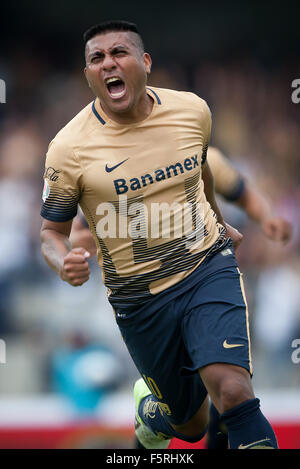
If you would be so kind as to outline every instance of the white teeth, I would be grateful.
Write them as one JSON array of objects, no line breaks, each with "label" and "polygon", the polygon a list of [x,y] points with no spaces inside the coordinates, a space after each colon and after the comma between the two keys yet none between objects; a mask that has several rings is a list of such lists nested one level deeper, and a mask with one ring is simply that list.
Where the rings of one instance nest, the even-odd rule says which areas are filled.
[{"label": "white teeth", "polygon": [[110,82],[111,83],[115,81],[117,81],[120,79],[116,77],[113,77],[106,80],[106,82],[107,86]]},{"label": "white teeth", "polygon": [[118,98],[116,97],[121,97],[124,93],[124,91],[117,93],[112,93],[112,96]]}]

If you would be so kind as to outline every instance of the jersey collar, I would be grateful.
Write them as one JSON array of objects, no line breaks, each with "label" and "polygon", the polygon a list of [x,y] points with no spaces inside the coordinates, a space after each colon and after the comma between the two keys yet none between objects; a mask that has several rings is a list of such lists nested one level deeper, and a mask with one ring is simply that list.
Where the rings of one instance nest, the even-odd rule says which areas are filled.
[{"label": "jersey collar", "polygon": [[[96,100],[98,99],[96,97],[92,104],[92,110],[97,119],[99,120],[102,125],[104,125],[106,124],[106,120],[102,117],[96,107],[97,104],[98,110],[100,107],[98,103],[100,102]],[[156,92],[152,89],[148,87],[146,89],[148,94],[153,98],[156,104],[161,105],[161,101],[159,97]]]}]

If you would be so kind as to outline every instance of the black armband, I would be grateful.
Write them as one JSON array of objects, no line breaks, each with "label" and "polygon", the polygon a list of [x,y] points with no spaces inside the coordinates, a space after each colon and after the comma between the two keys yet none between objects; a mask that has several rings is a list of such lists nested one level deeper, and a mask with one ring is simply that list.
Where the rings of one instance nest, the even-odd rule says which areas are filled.
[{"label": "black armband", "polygon": [[245,182],[243,178],[241,177],[238,181],[236,185],[232,191],[231,189],[231,192],[225,195],[224,196],[226,200],[230,202],[234,202],[238,200],[242,195],[245,189]]}]

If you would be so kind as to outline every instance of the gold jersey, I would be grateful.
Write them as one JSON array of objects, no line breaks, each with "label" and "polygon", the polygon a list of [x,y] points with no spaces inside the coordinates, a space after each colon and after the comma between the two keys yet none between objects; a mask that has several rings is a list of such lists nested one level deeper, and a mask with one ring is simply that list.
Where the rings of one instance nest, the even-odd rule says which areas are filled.
[{"label": "gold jersey", "polygon": [[207,160],[213,175],[215,192],[221,195],[229,201],[234,201],[238,199],[242,194],[244,189],[244,181],[241,175],[220,150],[209,145],[207,153]]},{"label": "gold jersey", "polygon": [[44,177],[43,204],[41,214],[44,218],[57,222],[70,220],[76,215],[78,203],[87,220],[97,246],[98,260],[103,272],[103,280],[109,291],[110,302],[137,302],[157,294],[181,281],[193,272],[222,235],[222,226],[218,224],[216,217],[205,197],[203,181],[201,177],[201,164],[205,160],[211,128],[211,114],[206,102],[192,93],[150,87],[147,92],[154,102],[151,114],[143,121],[128,125],[122,125],[108,118],[103,111],[98,98],[86,107],[59,132],[49,146]]}]

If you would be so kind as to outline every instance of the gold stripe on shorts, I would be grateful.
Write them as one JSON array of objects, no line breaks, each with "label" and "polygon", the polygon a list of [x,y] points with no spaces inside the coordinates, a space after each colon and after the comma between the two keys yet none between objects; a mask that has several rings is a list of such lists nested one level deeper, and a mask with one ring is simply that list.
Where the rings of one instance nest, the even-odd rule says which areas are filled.
[{"label": "gold stripe on shorts", "polygon": [[245,292],[244,282],[242,276],[243,278],[243,272],[242,274],[237,266],[237,268],[240,279],[240,284],[243,297],[246,307],[246,323],[248,340],[249,358],[249,370],[251,375],[253,374],[253,370],[251,352],[251,344],[250,333],[249,320],[249,316],[248,305]]}]

